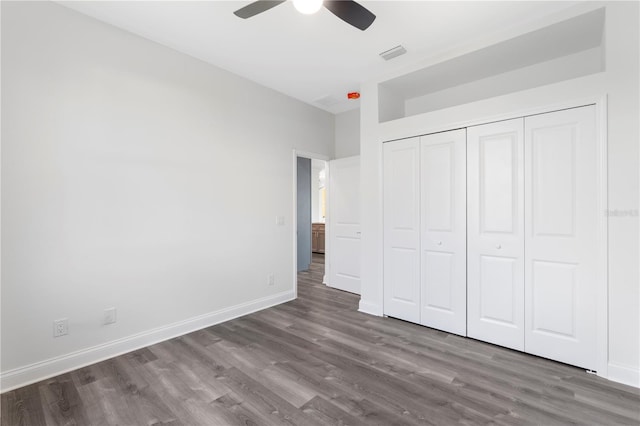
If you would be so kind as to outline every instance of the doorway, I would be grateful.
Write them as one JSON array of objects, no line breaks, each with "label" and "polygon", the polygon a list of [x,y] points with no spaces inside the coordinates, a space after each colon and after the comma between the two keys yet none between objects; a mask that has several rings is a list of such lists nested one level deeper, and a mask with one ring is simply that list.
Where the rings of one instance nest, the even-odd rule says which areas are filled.
[{"label": "doorway", "polygon": [[293,216],[296,222],[294,226],[294,290],[297,295],[298,279],[300,273],[308,274],[312,272],[316,275],[321,274],[321,280],[325,283],[325,263],[324,258],[329,249],[325,236],[325,231],[327,211],[328,189],[328,158],[318,154],[294,152],[294,195],[295,199],[294,204],[295,211]]}]

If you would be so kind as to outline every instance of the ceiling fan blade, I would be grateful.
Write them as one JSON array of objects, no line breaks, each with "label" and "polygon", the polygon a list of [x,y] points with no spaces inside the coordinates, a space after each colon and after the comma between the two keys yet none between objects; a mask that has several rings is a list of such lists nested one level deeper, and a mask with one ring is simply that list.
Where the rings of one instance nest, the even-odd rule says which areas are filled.
[{"label": "ceiling fan blade", "polygon": [[256,15],[268,10],[284,2],[286,0],[260,0],[253,2],[246,6],[235,11],[234,14],[239,17],[245,19],[249,18]]},{"label": "ceiling fan blade", "polygon": [[364,31],[366,29],[373,23],[376,18],[374,14],[364,7],[353,0],[324,0],[324,6],[335,15],[344,21],[357,28]]}]

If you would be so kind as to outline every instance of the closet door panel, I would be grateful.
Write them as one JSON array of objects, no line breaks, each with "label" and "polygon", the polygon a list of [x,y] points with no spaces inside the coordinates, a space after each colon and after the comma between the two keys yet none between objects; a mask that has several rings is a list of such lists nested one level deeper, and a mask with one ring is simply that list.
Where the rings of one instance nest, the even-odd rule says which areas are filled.
[{"label": "closet door panel", "polygon": [[516,119],[485,125],[470,127],[467,133],[467,273],[468,308],[467,331],[470,337],[519,350],[524,350],[524,222],[523,119]]},{"label": "closet door panel", "polygon": [[420,176],[419,161],[419,137],[405,140],[385,143],[383,147],[384,177],[383,175],[384,231],[384,314],[390,316],[418,323],[420,319],[420,221],[419,214],[420,204],[419,181]]},{"label": "closet door panel", "polygon": [[522,292],[517,288],[521,285],[522,279],[516,275],[521,270],[518,266],[518,259],[501,256],[494,256],[480,255],[479,266],[480,271],[479,284],[479,303],[480,307],[479,316],[483,322],[516,330],[518,326],[517,307],[518,297]]},{"label": "closet door panel", "polygon": [[420,138],[421,174],[420,184],[421,208],[421,324],[460,335],[466,335],[466,131],[462,129],[424,136]]},{"label": "closet door panel", "polygon": [[588,369],[596,369],[596,313],[597,213],[597,180],[596,170],[597,152],[595,125],[595,106],[587,106],[525,118],[525,153],[526,163],[525,192],[527,209],[525,214],[526,238],[525,295],[526,327],[525,351]]}]

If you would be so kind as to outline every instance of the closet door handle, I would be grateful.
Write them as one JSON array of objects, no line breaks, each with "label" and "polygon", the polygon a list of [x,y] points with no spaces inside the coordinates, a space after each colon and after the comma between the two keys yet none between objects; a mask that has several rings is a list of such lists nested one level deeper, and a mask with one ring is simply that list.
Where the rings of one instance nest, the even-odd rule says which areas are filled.
[{"label": "closet door handle", "polygon": [[496,244],[496,249],[498,249],[498,250],[502,248],[502,247],[499,243],[497,246]]},{"label": "closet door handle", "polygon": [[443,245],[442,244],[442,241],[437,241],[436,245],[437,244],[439,246]]}]

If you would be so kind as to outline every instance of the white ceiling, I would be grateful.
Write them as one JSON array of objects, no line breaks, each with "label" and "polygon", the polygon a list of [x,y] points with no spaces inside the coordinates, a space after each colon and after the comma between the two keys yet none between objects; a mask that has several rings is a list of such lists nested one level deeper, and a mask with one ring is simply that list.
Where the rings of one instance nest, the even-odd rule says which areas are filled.
[{"label": "white ceiling", "polygon": [[[491,33],[519,26],[565,9],[577,3],[556,1],[467,2],[449,1],[379,1],[361,0],[362,4],[378,17],[370,28],[363,32],[343,22],[325,9],[314,15],[302,15],[288,2],[247,20],[237,18],[232,12],[251,1],[63,1],[59,3],[75,10],[213,64],[295,98],[336,114],[357,107],[359,102],[346,100],[347,92],[359,90],[360,83],[384,72],[445,52]],[[386,62],[377,55],[401,43],[409,51],[405,55]],[[318,101],[324,98],[335,103],[329,106]]]}]

